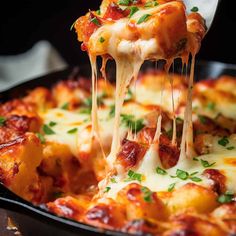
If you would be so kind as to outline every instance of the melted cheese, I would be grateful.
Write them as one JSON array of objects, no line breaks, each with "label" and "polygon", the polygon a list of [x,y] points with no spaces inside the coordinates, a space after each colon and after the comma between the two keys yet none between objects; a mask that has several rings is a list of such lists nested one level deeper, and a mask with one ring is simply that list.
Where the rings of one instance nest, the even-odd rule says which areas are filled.
[{"label": "melted cheese", "polygon": [[[144,157],[142,162],[138,168],[135,171],[143,176],[142,180],[140,184],[149,188],[152,192],[168,191],[168,189],[171,184],[175,184],[175,188],[178,188],[190,182],[209,188],[213,183],[212,181],[201,174],[207,169],[217,169],[226,176],[226,187],[229,191],[236,192],[235,178],[236,170],[236,148],[230,151],[225,147],[218,144],[219,137],[215,137],[213,143],[213,151],[212,153],[196,157],[199,161],[194,160],[190,160],[187,162],[184,160],[177,163],[179,164],[165,171],[168,173],[165,175],[157,174],[156,170],[157,166],[162,168],[161,163],[158,156],[157,147],[154,145],[152,145]],[[126,186],[131,183],[140,183],[137,181],[126,181],[129,176],[115,176],[114,179],[118,182],[116,183],[109,182],[107,186],[111,187],[110,191],[107,194],[107,196],[115,199],[117,194],[120,190]],[[190,179],[185,180],[175,177],[177,169],[181,170],[186,171],[190,174],[197,172],[194,176],[199,178],[202,180],[199,182],[195,182]],[[208,168],[203,167],[201,163],[201,159],[209,162],[209,164],[216,163]],[[236,142],[235,137],[229,138],[229,146],[236,146]]]}]

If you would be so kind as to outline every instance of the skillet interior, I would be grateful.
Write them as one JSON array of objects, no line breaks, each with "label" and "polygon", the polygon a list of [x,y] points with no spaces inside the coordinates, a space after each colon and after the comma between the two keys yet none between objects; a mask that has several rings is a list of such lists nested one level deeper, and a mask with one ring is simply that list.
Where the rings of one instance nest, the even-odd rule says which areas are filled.
[{"label": "skillet interior", "polygon": [[[0,191],[0,206],[4,208],[8,209],[8,214],[15,222],[24,236],[32,235],[37,236],[48,236],[54,234],[58,236],[93,235],[112,235],[117,236],[128,235],[116,232],[100,230],[92,226],[90,226],[56,216],[44,210],[34,206],[18,198],[13,194],[9,192],[4,196]],[[39,78],[36,78],[13,87],[0,93],[0,102],[4,102],[13,98],[24,96],[29,90],[38,86],[44,86],[49,88],[58,81],[67,79],[71,77],[73,78],[80,77],[90,77],[90,68],[88,65],[84,65],[49,74]],[[218,62],[210,62],[200,61],[196,63],[195,80],[210,78],[213,79],[223,74],[236,76],[236,65],[226,64]],[[115,69],[107,69],[108,78],[114,78],[115,73]],[[150,68],[151,65],[153,69],[153,63],[146,63],[142,69],[144,71]],[[177,73],[181,71],[181,67],[177,63],[173,69]],[[115,68],[113,66],[107,68]]]}]

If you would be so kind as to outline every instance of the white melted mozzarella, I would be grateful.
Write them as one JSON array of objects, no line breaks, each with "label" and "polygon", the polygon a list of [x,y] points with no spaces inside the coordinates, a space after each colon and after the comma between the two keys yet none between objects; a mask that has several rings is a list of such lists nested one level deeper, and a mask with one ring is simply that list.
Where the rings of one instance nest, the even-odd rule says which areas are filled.
[{"label": "white melted mozzarella", "polygon": [[[126,181],[129,176],[117,176],[114,178],[118,183],[109,183],[108,186],[112,188],[110,190],[107,194],[107,196],[115,199],[117,194],[120,190],[126,186],[131,183],[138,183],[149,188],[152,192],[168,191],[168,189],[173,183],[175,188],[175,189],[180,187],[188,183],[194,183],[206,187],[210,187],[211,184],[213,184],[212,180],[206,178],[203,174],[204,170],[209,169],[216,169],[226,176],[226,187],[228,191],[236,192],[235,177],[236,173],[236,142],[235,138],[230,138],[228,143],[226,147],[218,144],[220,137],[215,137],[213,143],[213,153],[208,154],[196,157],[197,160],[193,160],[181,161],[175,166],[165,171],[168,173],[162,175],[157,173],[155,168],[159,167],[162,168],[157,152],[157,147],[154,145],[151,146],[144,157],[142,162],[135,172],[142,175],[142,181],[138,182],[137,180],[131,181]],[[185,171],[190,175],[193,173],[196,173],[192,176],[197,178],[202,181],[197,182],[192,180],[190,176],[187,180],[182,180],[176,176],[177,169]],[[201,160],[206,161],[212,166],[208,167],[204,167]],[[235,148],[231,150],[227,150],[227,147],[235,147]]]}]

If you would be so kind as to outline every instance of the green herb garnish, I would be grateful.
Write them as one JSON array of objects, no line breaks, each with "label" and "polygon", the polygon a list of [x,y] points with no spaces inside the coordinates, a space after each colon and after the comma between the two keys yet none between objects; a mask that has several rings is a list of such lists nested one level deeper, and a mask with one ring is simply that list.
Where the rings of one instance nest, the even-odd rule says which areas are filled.
[{"label": "green herb garnish", "polygon": [[217,200],[219,203],[229,203],[233,201],[234,195],[232,192],[227,192],[225,193],[220,195]]},{"label": "green herb garnish", "polygon": [[137,173],[131,170],[129,170],[128,173],[128,179],[127,179],[124,181],[129,181],[136,180],[140,182],[142,181],[142,174]]},{"label": "green herb garnish", "polygon": [[138,10],[139,12],[139,8],[135,6],[132,6],[128,9],[130,9],[130,13],[128,17],[131,18]]},{"label": "green herb garnish", "polygon": [[215,109],[216,104],[214,102],[210,102],[207,104],[207,108],[212,111],[213,110]]},{"label": "green herb garnish", "polygon": [[149,14],[143,14],[145,15],[141,16],[137,22],[137,24],[140,24],[147,21],[151,15]]},{"label": "green herb garnish", "polygon": [[177,169],[176,173],[176,177],[178,177],[180,179],[184,180],[188,179],[189,175],[188,172],[178,169]]},{"label": "green herb garnish", "polygon": [[36,133],[37,138],[38,137],[42,144],[45,144],[46,142],[45,137],[40,133]]},{"label": "green herb garnish", "polygon": [[78,129],[77,128],[73,128],[73,129],[67,131],[68,134],[72,134],[76,133]]},{"label": "green herb garnish", "polygon": [[118,182],[114,179],[116,178],[112,178],[109,180],[113,183],[117,183]]},{"label": "green herb garnish", "polygon": [[111,118],[115,116],[115,105],[112,105],[110,108],[109,114],[109,118]]},{"label": "green herb garnish", "polygon": [[192,7],[191,12],[198,12],[198,10],[199,10],[197,6],[193,6],[195,7]]},{"label": "green herb garnish", "polygon": [[0,126],[3,126],[6,120],[6,118],[1,116],[0,117]]},{"label": "green herb garnish", "polygon": [[92,97],[90,97],[86,98],[83,102],[83,104],[87,107],[92,108]]},{"label": "green herb garnish", "polygon": [[96,18],[98,17],[94,17],[89,21],[91,22],[98,26],[100,26],[100,23],[98,19]]},{"label": "green herb garnish", "polygon": [[52,127],[56,125],[58,123],[51,121],[50,120],[49,126]]},{"label": "green herb garnish", "polygon": [[101,38],[100,36],[99,41],[101,43],[105,42],[105,40],[102,36]]},{"label": "green herb garnish", "polygon": [[55,192],[54,191],[53,196],[55,199],[62,197],[64,193],[62,192]]},{"label": "green herb garnish", "polygon": [[111,187],[106,187],[104,191],[104,193],[106,193],[110,191]]},{"label": "green herb garnish", "polygon": [[91,114],[91,108],[81,108],[79,111],[80,114]]},{"label": "green herb garnish", "polygon": [[186,180],[189,179],[193,181],[194,182],[198,182],[202,181],[201,179],[193,175],[195,175],[199,172],[194,172],[190,174],[188,172],[178,169],[177,168],[176,175],[177,176],[171,176],[175,178],[176,177],[182,180]]},{"label": "green herb garnish", "polygon": [[228,150],[232,150],[236,148],[233,146],[228,147],[226,149]]},{"label": "green herb garnish", "polygon": [[43,130],[46,135],[51,135],[56,133],[47,125],[43,125]]},{"label": "green herb garnish", "polygon": [[183,119],[179,117],[176,117],[176,122],[179,123],[183,123]]},{"label": "green herb garnish", "polygon": [[121,122],[126,126],[131,128],[132,132],[137,132],[141,130],[144,126],[144,121],[143,119],[139,119],[135,120],[135,117],[132,115],[125,114],[121,114]]},{"label": "green herb garnish", "polygon": [[145,3],[144,7],[148,8],[151,7],[159,5],[160,4],[156,1],[149,1]]},{"label": "green herb garnish", "polygon": [[69,103],[67,102],[65,103],[61,106],[61,109],[66,110],[68,110],[69,106]]},{"label": "green herb garnish", "polygon": [[162,175],[166,175],[167,173],[165,170],[159,167],[156,168],[156,173]]},{"label": "green herb garnish", "polygon": [[175,187],[176,183],[173,183],[169,185],[168,188],[168,192],[172,192]]},{"label": "green herb garnish", "polygon": [[148,8],[146,7],[152,7],[153,6],[153,2],[151,1],[147,2],[146,2],[144,6],[144,7]]},{"label": "green herb garnish", "polygon": [[217,163],[215,162],[214,162],[210,164],[208,161],[202,159],[200,160],[203,167],[207,168],[212,166]]},{"label": "green herb garnish", "polygon": [[127,102],[133,99],[134,96],[131,90],[129,88],[124,101]]},{"label": "green herb garnish", "polygon": [[203,124],[206,124],[207,120],[205,116],[199,115],[198,116],[199,121]]},{"label": "green herb garnish", "polygon": [[230,141],[226,138],[228,137],[225,137],[221,138],[219,141],[218,139],[218,144],[225,147],[229,142]]},{"label": "green herb garnish", "polygon": [[203,180],[201,178],[194,176],[189,178],[194,182],[201,182]]},{"label": "green herb garnish", "polygon": [[120,5],[128,6],[130,4],[130,0],[119,0],[118,3]]},{"label": "green herb garnish", "polygon": [[100,9],[96,11],[97,16],[98,15],[101,15],[101,10]]},{"label": "green herb garnish", "polygon": [[145,202],[151,202],[152,200],[152,192],[146,187],[142,187],[141,190],[143,193],[144,197],[143,198]]}]

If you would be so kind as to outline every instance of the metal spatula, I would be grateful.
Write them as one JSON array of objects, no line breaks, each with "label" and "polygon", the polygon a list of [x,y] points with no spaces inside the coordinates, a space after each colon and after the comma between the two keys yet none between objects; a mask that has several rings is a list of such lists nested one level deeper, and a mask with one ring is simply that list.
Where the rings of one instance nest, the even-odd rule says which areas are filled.
[{"label": "metal spatula", "polygon": [[186,6],[187,13],[191,13],[191,10],[195,7],[199,8],[198,9],[198,11],[206,21],[207,30],[209,30],[214,19],[217,8],[219,4],[220,0],[183,0]]}]

